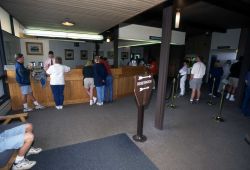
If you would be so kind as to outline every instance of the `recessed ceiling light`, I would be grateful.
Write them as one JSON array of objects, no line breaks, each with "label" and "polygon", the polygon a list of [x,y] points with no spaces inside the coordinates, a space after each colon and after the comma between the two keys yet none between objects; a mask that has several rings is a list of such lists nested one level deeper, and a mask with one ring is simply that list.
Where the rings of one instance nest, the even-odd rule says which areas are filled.
[{"label": "recessed ceiling light", "polygon": [[67,18],[62,22],[62,25],[67,26],[74,26],[75,24]]}]

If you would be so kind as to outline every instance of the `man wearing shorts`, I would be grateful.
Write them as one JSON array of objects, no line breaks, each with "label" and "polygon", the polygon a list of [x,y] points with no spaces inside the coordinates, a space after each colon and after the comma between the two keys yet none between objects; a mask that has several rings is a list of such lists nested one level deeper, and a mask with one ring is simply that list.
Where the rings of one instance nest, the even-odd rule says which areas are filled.
[{"label": "man wearing shorts", "polygon": [[233,64],[232,65],[230,69],[229,81],[229,85],[228,92],[226,98],[227,99],[229,99],[229,101],[235,101],[235,99],[234,95],[236,90],[238,86],[239,78],[240,74],[241,66],[242,57],[240,57],[238,62]]},{"label": "man wearing shorts", "polygon": [[192,90],[191,98],[190,99],[190,103],[192,104],[194,100],[195,96],[196,98],[196,102],[199,102],[200,96],[200,92],[201,94],[200,90],[202,83],[202,79],[205,74],[206,68],[206,67],[202,61],[201,62],[201,57],[197,56],[196,59],[197,62],[193,65],[191,72],[190,83],[190,87]]},{"label": "man wearing shorts", "polygon": [[12,170],[18,170],[29,169],[33,167],[36,163],[36,161],[28,161],[30,160],[24,158],[25,155],[37,154],[41,152],[43,150],[40,148],[35,148],[30,146],[32,145],[34,138],[34,136],[32,132],[33,129],[32,124],[28,123],[24,124],[18,124],[0,125],[0,152],[3,152],[7,150],[15,149],[19,149],[18,154],[12,167]]},{"label": "man wearing shorts", "polygon": [[41,105],[40,105],[34,97],[32,91],[30,80],[30,71],[24,67],[24,58],[23,54],[19,54],[21,53],[15,55],[16,62],[15,66],[16,76],[16,80],[20,87],[22,95],[23,107],[24,107],[23,111],[26,112],[32,111],[33,109],[29,107],[28,106],[27,102],[27,98],[29,95],[35,105],[35,109],[42,109],[45,107]]}]

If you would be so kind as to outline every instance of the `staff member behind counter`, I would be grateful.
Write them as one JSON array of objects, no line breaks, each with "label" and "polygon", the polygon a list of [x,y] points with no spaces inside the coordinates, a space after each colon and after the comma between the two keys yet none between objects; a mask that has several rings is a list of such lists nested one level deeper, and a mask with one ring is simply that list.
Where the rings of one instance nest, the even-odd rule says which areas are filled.
[{"label": "staff member behind counter", "polygon": [[48,57],[44,62],[44,70],[47,71],[50,66],[54,64],[55,64],[55,60],[53,51],[49,51],[48,56]]},{"label": "staff member behind counter", "polygon": [[23,54],[20,53],[15,55],[16,62],[15,67],[16,76],[16,80],[20,87],[22,95],[23,107],[24,107],[23,111],[26,112],[32,111],[33,109],[29,107],[28,108],[27,97],[29,96],[33,102],[35,106],[35,109],[42,109],[45,107],[41,105],[37,102],[37,101],[33,95],[30,80],[30,70],[24,67],[24,58]]}]

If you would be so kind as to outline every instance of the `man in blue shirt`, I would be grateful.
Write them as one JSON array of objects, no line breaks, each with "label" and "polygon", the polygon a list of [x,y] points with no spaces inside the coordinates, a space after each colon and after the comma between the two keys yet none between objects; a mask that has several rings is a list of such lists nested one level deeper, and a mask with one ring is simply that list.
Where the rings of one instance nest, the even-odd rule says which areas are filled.
[{"label": "man in blue shirt", "polygon": [[107,72],[104,65],[100,63],[100,58],[101,57],[97,56],[95,58],[95,63],[93,67],[94,75],[93,75],[97,93],[97,103],[95,103],[99,106],[102,106],[104,101],[104,89],[106,81],[107,73]]},{"label": "man in blue shirt", "polygon": [[242,105],[242,111],[245,116],[250,116],[250,110],[249,105],[250,107],[249,103],[250,99],[250,69],[249,69],[246,75],[245,79],[246,87],[245,91],[245,95]]},{"label": "man in blue shirt", "polygon": [[31,87],[30,78],[30,70],[24,67],[24,58],[23,54],[19,54],[21,53],[15,55],[16,62],[15,66],[16,76],[16,80],[20,87],[20,88],[22,95],[23,107],[24,107],[23,111],[26,112],[32,111],[32,108],[28,107],[27,101],[27,97],[29,96],[33,102],[35,106],[35,109],[42,109],[45,107],[41,105],[37,102],[37,101],[33,95]]}]

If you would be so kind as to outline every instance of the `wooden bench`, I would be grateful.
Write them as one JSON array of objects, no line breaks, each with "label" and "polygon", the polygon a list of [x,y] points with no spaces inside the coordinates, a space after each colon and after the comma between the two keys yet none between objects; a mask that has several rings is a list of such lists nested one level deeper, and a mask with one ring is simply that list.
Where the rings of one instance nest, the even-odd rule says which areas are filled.
[{"label": "wooden bench", "polygon": [[18,114],[12,115],[3,116],[5,117],[0,120],[4,120],[3,124],[5,125],[12,121],[14,119],[20,119],[21,122],[26,122],[26,119],[28,115],[28,113],[22,113]]},{"label": "wooden bench", "polygon": [[[8,150],[1,153],[0,152],[0,156],[1,158],[6,160],[6,162],[4,162],[4,165],[1,165],[0,170],[10,170],[14,162],[18,152],[18,150],[14,150],[14,149],[12,150]],[[28,113],[19,113],[21,114],[9,115],[2,117],[0,117],[0,121],[4,121],[3,122],[2,124],[6,125],[7,124],[13,120],[15,119],[19,119],[22,122],[26,122],[26,118],[28,117]]]}]

